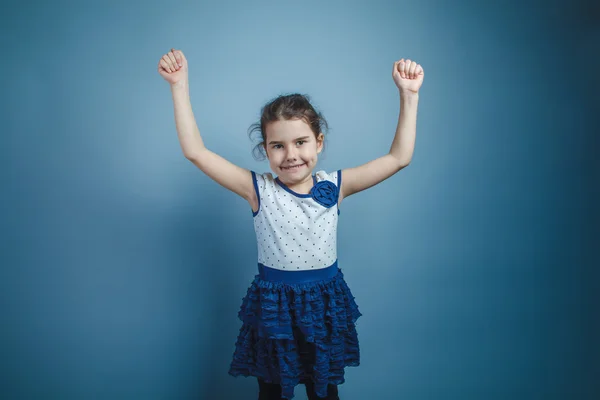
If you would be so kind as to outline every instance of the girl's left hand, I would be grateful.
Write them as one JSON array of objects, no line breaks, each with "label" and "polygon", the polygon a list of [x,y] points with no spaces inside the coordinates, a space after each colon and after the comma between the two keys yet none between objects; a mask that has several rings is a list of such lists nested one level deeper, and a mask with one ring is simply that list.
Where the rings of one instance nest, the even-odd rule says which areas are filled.
[{"label": "girl's left hand", "polygon": [[423,82],[424,76],[424,72],[422,67],[414,61],[401,59],[401,60],[395,62],[394,65],[392,75],[395,82],[400,91],[418,93],[419,90]]}]

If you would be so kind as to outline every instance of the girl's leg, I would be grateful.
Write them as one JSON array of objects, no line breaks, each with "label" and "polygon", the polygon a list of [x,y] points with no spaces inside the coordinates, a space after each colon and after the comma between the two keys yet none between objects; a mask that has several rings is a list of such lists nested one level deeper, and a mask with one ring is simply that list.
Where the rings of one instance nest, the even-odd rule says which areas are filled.
[{"label": "girl's leg", "polygon": [[281,400],[281,394],[282,390],[281,385],[278,384],[268,383],[258,377],[259,389],[259,395],[258,400]]},{"label": "girl's leg", "polygon": [[305,382],[306,390],[307,395],[309,400],[339,400],[338,390],[337,385],[329,384],[327,392],[327,397],[323,398],[324,397],[318,397],[315,391],[313,382],[309,380],[309,381]]}]

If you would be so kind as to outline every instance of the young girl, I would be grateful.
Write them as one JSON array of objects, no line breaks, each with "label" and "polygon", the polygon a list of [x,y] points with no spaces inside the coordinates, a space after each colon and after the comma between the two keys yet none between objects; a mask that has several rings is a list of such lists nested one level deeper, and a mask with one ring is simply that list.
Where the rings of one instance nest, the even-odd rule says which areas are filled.
[{"label": "young girl", "polygon": [[243,299],[238,315],[242,322],[229,372],[233,376],[255,376],[259,384],[259,399],[293,399],[295,386],[305,383],[308,399],[338,399],[337,385],[344,383],[344,367],[359,365],[359,346],[355,324],[361,313],[337,263],[336,232],[340,204],[346,197],[382,182],[410,163],[415,143],[418,95],[424,76],[423,68],[414,61],[402,59],[394,63],[392,77],[399,90],[400,111],[397,129],[389,153],[363,165],[330,173],[320,170],[313,173],[323,147],[325,120],[312,106],[305,96],[295,94],[277,97],[263,107],[260,122],[253,126],[263,137],[258,149],[267,157],[272,173],[261,174],[236,166],[205,147],[193,115],[189,94],[187,59],[182,52],[172,49],[159,60],[158,72],[171,86],[178,137],[185,157],[216,182],[247,200],[252,210],[258,248],[258,272]]}]

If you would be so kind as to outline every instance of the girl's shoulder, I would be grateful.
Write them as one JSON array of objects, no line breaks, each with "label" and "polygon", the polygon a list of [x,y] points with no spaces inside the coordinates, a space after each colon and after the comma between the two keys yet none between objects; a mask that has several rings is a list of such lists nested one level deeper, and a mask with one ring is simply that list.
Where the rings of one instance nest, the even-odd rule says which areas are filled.
[{"label": "girl's shoulder", "polygon": [[275,178],[272,173],[268,172],[261,173],[254,171],[252,171],[253,178],[256,183],[265,185],[266,184],[272,184],[275,182]]},{"label": "girl's shoulder", "polygon": [[328,172],[324,170],[319,170],[314,174],[318,183],[320,181],[327,180],[332,182],[337,185],[338,187],[341,181],[341,170],[336,170],[329,172]]}]

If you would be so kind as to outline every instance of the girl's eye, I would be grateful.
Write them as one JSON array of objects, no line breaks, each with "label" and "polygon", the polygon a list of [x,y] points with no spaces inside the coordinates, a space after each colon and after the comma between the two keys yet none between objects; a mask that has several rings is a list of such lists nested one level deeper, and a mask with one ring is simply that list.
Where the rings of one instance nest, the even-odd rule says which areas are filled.
[{"label": "girl's eye", "polygon": [[[279,144],[275,144],[277,145],[273,145],[274,150],[275,149],[278,149],[283,148],[283,145]],[[307,141],[303,140],[299,140],[301,141],[296,141],[298,142],[296,143],[301,145],[305,143]]]}]

